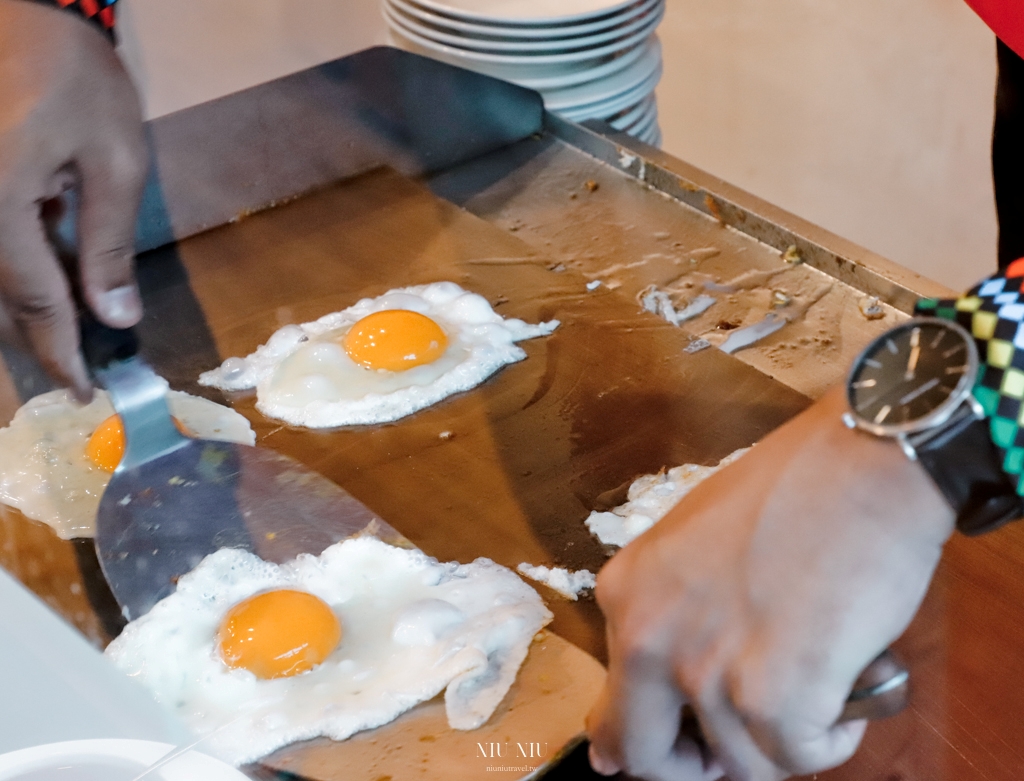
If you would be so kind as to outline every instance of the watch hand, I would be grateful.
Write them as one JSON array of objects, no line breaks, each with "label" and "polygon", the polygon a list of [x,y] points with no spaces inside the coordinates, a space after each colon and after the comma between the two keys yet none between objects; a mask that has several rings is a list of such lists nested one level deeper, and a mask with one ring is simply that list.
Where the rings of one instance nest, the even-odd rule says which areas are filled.
[{"label": "watch hand", "polygon": [[915,389],[899,400],[899,405],[907,405],[917,398],[926,393],[938,385],[940,381],[938,378],[934,378]]},{"label": "watch hand", "polygon": [[917,364],[919,359],[921,349],[920,344],[920,329],[916,328],[912,330],[910,342],[911,349],[905,374],[904,379],[908,381],[914,378]]}]

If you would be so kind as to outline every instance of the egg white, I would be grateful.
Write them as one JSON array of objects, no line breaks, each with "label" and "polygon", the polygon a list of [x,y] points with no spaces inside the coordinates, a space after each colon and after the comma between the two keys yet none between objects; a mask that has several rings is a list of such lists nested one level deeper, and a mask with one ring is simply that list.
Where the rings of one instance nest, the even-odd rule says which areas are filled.
[{"label": "egg white", "polygon": [[[556,320],[533,326],[515,318],[503,319],[482,296],[467,291],[450,281],[393,290],[378,297],[364,299],[343,311],[327,315],[314,322],[283,327],[247,358],[228,358],[219,368],[200,375],[199,383],[229,391],[257,388],[257,408],[264,414],[297,426],[316,428],[391,422],[477,385],[505,365],[525,359],[526,353],[515,342],[550,334],[560,324]],[[354,324],[371,313],[402,308],[426,315],[438,323],[448,336],[448,348],[437,361],[399,372],[368,369],[352,361],[338,342]]]},{"label": "egg white", "polygon": [[[508,691],[536,633],[553,618],[537,594],[509,570],[483,558],[467,565],[438,562],[419,551],[396,548],[368,536],[335,544],[318,556],[304,555],[286,565],[274,565],[242,550],[223,549],[207,557],[196,569],[179,580],[176,591],[127,628],[105,651],[115,665],[150,688],[157,700],[172,707],[197,736],[206,736],[203,749],[237,765],[251,762],[286,744],[322,735],[340,741],[359,731],[379,726],[444,690],[447,719],[454,729],[473,729],[484,724]],[[245,669],[230,669],[219,659],[215,639],[221,621],[231,606],[256,593],[278,588],[302,589],[323,599],[339,617],[343,634],[340,644],[321,665],[295,677],[261,680]]]},{"label": "egg white", "polygon": [[[86,454],[88,440],[99,424],[115,413],[106,391],[98,390],[89,404],[81,405],[64,389],[35,396],[19,409],[8,426],[0,430],[0,502],[19,510],[27,517],[48,524],[64,539],[94,536],[99,501],[112,475],[93,464]],[[255,435],[246,419],[235,411],[214,402],[182,392],[170,391],[167,397],[171,413],[199,438],[255,444]]]},{"label": "egg white", "polygon": [[656,474],[640,476],[630,486],[627,493],[627,502],[606,512],[593,511],[585,522],[590,532],[606,545],[623,547],[649,529],[665,515],[685,496],[704,480],[744,455],[750,448],[742,448],[731,453],[714,466],[686,464]]}]

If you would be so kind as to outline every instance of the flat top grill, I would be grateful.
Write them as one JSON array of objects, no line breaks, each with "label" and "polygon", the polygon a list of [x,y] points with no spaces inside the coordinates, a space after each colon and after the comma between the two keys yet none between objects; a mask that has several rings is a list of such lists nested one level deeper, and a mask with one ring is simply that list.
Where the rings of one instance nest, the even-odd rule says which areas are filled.
[{"label": "flat top grill", "polygon": [[[475,389],[394,424],[323,432],[292,430],[256,414],[250,395],[229,400],[254,423],[259,443],[295,457],[344,486],[431,555],[465,561],[484,555],[513,568],[520,562],[598,569],[607,555],[581,524],[591,509],[614,502],[634,477],[682,463],[710,463],[761,438],[842,377],[853,355],[875,334],[906,315],[917,295],[949,292],[659,152],[600,127],[578,127],[543,113],[535,93],[393,50],[375,49],[154,121],[149,128],[155,163],[140,223],[140,277],[147,310],[141,333],[147,356],[175,388],[223,399],[195,384],[199,372],[251,350],[284,323],[307,321],[391,288],[449,279],[486,296],[502,315],[564,323],[551,337],[522,343],[529,356]],[[953,539],[919,616],[897,647],[911,666],[915,685],[913,707],[898,717],[873,727],[856,759],[821,779],[1015,779],[1024,774],[1024,760],[1013,748],[1024,735],[1024,694],[1005,684],[1024,671],[1024,531],[1015,525],[980,540]],[[101,646],[117,628],[88,541],[66,542],[12,511],[0,511],[0,562]],[[714,348],[685,352],[698,337],[716,343],[779,307],[778,294],[807,305],[785,328],[731,357]],[[554,601],[555,632],[602,659],[604,630],[595,603]],[[636,296],[651,286],[684,296],[709,293],[715,306],[677,328],[640,308]],[[0,419],[8,419],[21,401],[45,388],[45,380],[25,357],[5,348],[6,372],[0,374]],[[863,303],[876,297],[882,316],[869,320]]]}]

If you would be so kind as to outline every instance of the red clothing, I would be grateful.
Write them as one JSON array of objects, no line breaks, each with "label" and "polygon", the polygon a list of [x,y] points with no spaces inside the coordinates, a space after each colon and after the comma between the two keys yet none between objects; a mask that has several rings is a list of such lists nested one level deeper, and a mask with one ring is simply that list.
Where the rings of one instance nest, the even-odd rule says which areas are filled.
[{"label": "red clothing", "polygon": [[998,37],[1018,55],[1024,57],[1024,0],[966,0],[970,6],[995,33]]},{"label": "red clothing", "polygon": [[114,38],[114,27],[115,19],[113,6],[117,0],[36,0],[44,4],[64,8],[99,26],[113,42]]}]

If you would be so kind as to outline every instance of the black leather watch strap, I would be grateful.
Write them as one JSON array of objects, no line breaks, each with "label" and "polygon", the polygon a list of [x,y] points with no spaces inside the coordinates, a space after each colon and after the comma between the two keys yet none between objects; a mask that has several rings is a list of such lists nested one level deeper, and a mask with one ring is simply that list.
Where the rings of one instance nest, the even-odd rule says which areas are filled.
[{"label": "black leather watch strap", "polygon": [[921,464],[932,478],[956,512],[958,529],[965,534],[974,535],[989,531],[1024,516],[1024,504],[1002,468],[1000,454],[992,442],[987,420],[977,418],[970,407],[965,403],[939,432],[929,432],[927,437],[907,438]]}]

